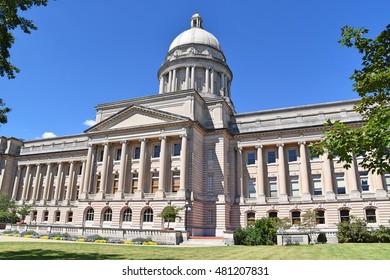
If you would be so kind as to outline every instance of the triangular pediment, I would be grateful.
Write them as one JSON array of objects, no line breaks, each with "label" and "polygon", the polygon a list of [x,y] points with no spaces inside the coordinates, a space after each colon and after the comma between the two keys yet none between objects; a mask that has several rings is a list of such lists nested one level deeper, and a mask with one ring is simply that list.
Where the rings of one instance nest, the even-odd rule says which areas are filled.
[{"label": "triangular pediment", "polygon": [[181,116],[162,111],[141,106],[137,105],[133,105],[96,124],[96,125],[85,131],[86,132],[92,132],[123,129],[141,127],[146,127],[185,121],[190,119]]}]

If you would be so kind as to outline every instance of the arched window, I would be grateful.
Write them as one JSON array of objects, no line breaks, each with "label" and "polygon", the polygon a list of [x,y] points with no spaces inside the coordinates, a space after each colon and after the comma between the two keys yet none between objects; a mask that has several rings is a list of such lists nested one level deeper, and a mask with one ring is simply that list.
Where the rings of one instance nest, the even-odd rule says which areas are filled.
[{"label": "arched window", "polygon": [[255,212],[249,212],[246,214],[246,218],[247,226],[255,224],[256,221],[255,216]]},{"label": "arched window", "polygon": [[340,220],[341,222],[348,221],[349,221],[350,217],[350,211],[346,209],[342,210],[340,210]]},{"label": "arched window", "polygon": [[132,210],[129,208],[127,208],[123,213],[123,222],[131,222],[132,220]]},{"label": "arched window", "polygon": [[59,222],[60,220],[60,215],[61,215],[60,211],[56,211],[55,214],[55,222]]},{"label": "arched window", "polygon": [[292,211],[291,213],[292,223],[293,225],[298,224],[302,221],[301,220],[300,216],[301,212],[299,211]]},{"label": "arched window", "polygon": [[366,212],[366,217],[367,223],[375,223],[377,222],[376,215],[376,209],[372,208],[368,208],[364,211]]},{"label": "arched window", "polygon": [[325,211],[321,210],[317,210],[316,213],[316,224],[325,224]]},{"label": "arched window", "polygon": [[112,221],[112,209],[110,208],[108,208],[104,211],[103,216],[103,221]]},{"label": "arched window", "polygon": [[153,222],[153,210],[150,208],[149,208],[145,210],[144,213],[143,218],[143,222]]},{"label": "arched window", "polygon": [[91,208],[86,212],[86,219],[84,220],[89,221],[93,221],[94,219],[94,210],[95,209]]},{"label": "arched window", "polygon": [[47,222],[48,221],[48,217],[49,213],[46,209],[44,212],[43,210],[42,216],[42,220],[43,222]]},{"label": "arched window", "polygon": [[70,210],[67,214],[67,223],[72,223],[73,219],[73,212],[71,211]]},{"label": "arched window", "polygon": [[277,218],[278,216],[278,212],[276,211],[269,211],[268,213],[268,217],[271,218]]}]

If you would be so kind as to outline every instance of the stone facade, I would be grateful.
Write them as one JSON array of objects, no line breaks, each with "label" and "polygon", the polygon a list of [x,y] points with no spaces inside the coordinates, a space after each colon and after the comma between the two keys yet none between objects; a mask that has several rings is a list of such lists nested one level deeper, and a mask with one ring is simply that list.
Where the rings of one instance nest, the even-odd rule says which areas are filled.
[{"label": "stone facade", "polygon": [[230,86],[233,76],[217,39],[202,28],[202,18],[196,13],[191,19],[191,28],[178,36],[171,44],[164,63],[158,71],[159,94],[98,105],[96,109],[96,125],[77,135],[27,141],[1,137],[0,191],[9,194],[19,205],[32,204],[33,210],[27,221],[38,226],[52,226],[100,228],[107,229],[159,230],[167,226],[158,215],[168,205],[183,207],[181,219],[169,225],[177,230],[186,230],[191,235],[220,236],[255,219],[266,216],[289,217],[293,224],[300,220],[301,213],[308,209],[317,211],[319,228],[324,231],[334,232],[336,222],[353,215],[365,219],[373,226],[388,225],[390,218],[390,175],[381,176],[369,173],[359,167],[359,155],[348,171],[341,164],[324,156],[317,158],[310,157],[309,143],[319,140],[324,130],[323,124],[328,118],[358,125],[362,118],[353,110],[354,100],[237,114],[234,108]]}]

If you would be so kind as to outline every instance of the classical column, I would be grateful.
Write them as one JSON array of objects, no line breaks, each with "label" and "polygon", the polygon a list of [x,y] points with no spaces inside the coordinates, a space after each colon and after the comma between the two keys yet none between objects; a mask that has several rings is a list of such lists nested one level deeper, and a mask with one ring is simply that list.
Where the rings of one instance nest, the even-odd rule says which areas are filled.
[{"label": "classical column", "polygon": [[104,143],[103,157],[101,174],[100,183],[100,189],[98,195],[97,193],[97,198],[104,198],[104,195],[106,191],[107,185],[108,166],[109,150],[110,144],[108,143]]},{"label": "classical column", "polygon": [[377,198],[385,198],[387,197],[387,193],[385,189],[384,188],[382,175],[381,175],[377,173],[372,173],[371,176],[374,187],[375,194]]},{"label": "classical column", "polygon": [[115,197],[120,199],[123,198],[124,189],[125,183],[126,170],[127,164],[127,141],[121,141],[122,146],[121,149],[120,171],[119,174],[118,190],[115,194]]},{"label": "classical column", "polygon": [[205,92],[209,92],[209,88],[210,88],[209,84],[210,80],[210,69],[207,67],[206,66],[205,73],[205,88],[206,86]]},{"label": "classical column", "polygon": [[331,162],[329,158],[328,157],[328,153],[324,153],[322,156],[323,160],[323,180],[324,180],[323,184],[325,188],[325,196],[326,200],[335,200],[335,195],[333,186],[333,182],[332,171]]},{"label": "classical column", "polygon": [[191,89],[195,89],[195,66],[192,66],[191,73]]},{"label": "classical column", "polygon": [[14,183],[13,191],[12,196],[12,200],[17,200],[17,196],[19,188],[20,179],[21,171],[21,167],[22,166],[18,165],[17,171]]},{"label": "classical column", "polygon": [[167,92],[171,92],[172,76],[172,71],[171,69],[168,73],[168,81],[167,88]]},{"label": "classical column", "polygon": [[24,201],[27,199],[28,191],[30,183],[30,167],[31,169],[30,165],[27,165],[27,169],[26,170],[24,184],[23,186],[22,199]]},{"label": "classical column", "polygon": [[142,198],[145,191],[145,186],[146,180],[145,179],[146,173],[145,175],[146,167],[146,144],[147,138],[146,140],[145,138],[140,140],[141,144],[140,151],[139,170],[138,179],[138,188],[136,194],[135,192],[135,197],[140,198]]},{"label": "classical column", "polygon": [[82,189],[84,185],[85,176],[86,162],[84,159],[82,162],[81,171],[80,180],[79,189],[79,193],[80,191],[79,195],[79,197],[82,191]]},{"label": "classical column", "polygon": [[43,199],[44,203],[48,200],[48,196],[50,188],[51,176],[51,163],[48,163],[47,166],[46,172],[45,185],[43,193]]},{"label": "classical column", "polygon": [[159,93],[163,93],[164,81],[164,75],[162,75],[159,82]]},{"label": "classical column", "polygon": [[284,152],[284,143],[279,143],[281,144],[277,144],[278,148],[278,158],[279,156],[278,164],[278,168],[279,194],[279,200],[282,201],[288,201],[287,187],[286,182],[286,170]]},{"label": "classical column", "polygon": [[57,178],[55,186],[55,191],[54,195],[53,204],[57,204],[56,203],[59,199],[60,192],[61,188],[62,176],[62,167],[63,163],[61,161],[58,165]]},{"label": "classical column", "polygon": [[185,89],[189,89],[190,85],[190,78],[189,74],[190,76],[189,72],[190,70],[189,66],[186,67],[185,82]]},{"label": "classical column", "polygon": [[33,194],[31,200],[33,203],[38,199],[38,195],[40,184],[40,173],[41,165],[39,164],[37,164],[36,172],[34,180],[34,189]]},{"label": "classical column", "polygon": [[354,155],[352,156],[352,160],[351,167],[347,170],[348,182],[347,180],[347,185],[349,190],[350,198],[353,199],[360,199],[361,197],[360,191],[358,189],[357,172],[356,159]]},{"label": "classical column", "polygon": [[264,176],[264,170],[263,151],[263,147],[262,145],[258,145],[256,146],[257,152],[257,171],[256,184],[257,198],[258,202],[265,202],[265,195]]},{"label": "classical column", "polygon": [[171,92],[172,92],[176,91],[177,87],[176,78],[176,69],[173,69],[172,79],[171,88]]},{"label": "classical column", "polygon": [[188,135],[184,134],[180,136],[181,138],[181,149],[180,168],[180,186],[178,192],[178,196],[185,197],[186,186],[187,166],[187,149]]},{"label": "classical column", "polygon": [[88,197],[88,193],[90,185],[91,178],[92,162],[93,152],[94,148],[93,145],[89,144],[88,146],[88,150],[87,159],[85,166],[84,178],[83,182],[82,189],[80,196],[81,199],[85,199]]},{"label": "classical column", "polygon": [[214,72],[215,72],[212,68],[211,73],[211,82],[210,80],[211,84],[210,91],[212,94],[215,94],[214,83],[214,78],[215,80],[214,76]]},{"label": "classical column", "polygon": [[225,80],[224,75],[225,77],[224,73],[221,73],[221,77],[220,75],[221,80],[220,78],[221,89],[224,89],[225,86],[224,83]]},{"label": "classical column", "polygon": [[73,190],[74,184],[74,161],[71,161],[70,164],[69,170],[67,191],[65,199],[66,203],[68,203],[71,199],[71,195]]},{"label": "classical column", "polygon": [[161,136],[163,137],[160,137],[161,142],[160,147],[160,153],[159,172],[159,181],[158,190],[156,194],[155,195],[156,198],[163,198],[165,195],[165,191],[166,171],[166,147],[167,137],[165,136]]},{"label": "classical column", "polygon": [[242,147],[238,147],[237,152],[237,168],[238,188],[240,200],[241,203],[243,203],[245,199],[244,189],[243,174],[243,151]]},{"label": "classical column", "polygon": [[300,149],[300,175],[302,191],[301,195],[302,201],[309,201],[311,200],[311,196],[309,186],[309,176],[307,158],[306,146],[306,142],[305,141],[301,141],[300,143],[299,141]]}]

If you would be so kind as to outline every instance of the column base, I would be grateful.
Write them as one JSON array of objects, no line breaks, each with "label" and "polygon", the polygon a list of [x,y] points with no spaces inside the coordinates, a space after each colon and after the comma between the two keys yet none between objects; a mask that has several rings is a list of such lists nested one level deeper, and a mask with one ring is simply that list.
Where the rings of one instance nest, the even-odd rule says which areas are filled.
[{"label": "column base", "polygon": [[288,195],[286,194],[280,194],[279,197],[279,202],[288,202]]},{"label": "column base", "polygon": [[185,198],[186,192],[185,190],[181,189],[180,188],[177,192],[177,197],[184,198]]},{"label": "column base", "polygon": [[140,199],[144,198],[144,194],[142,190],[137,190],[134,194],[134,198]]},{"label": "column base", "polygon": [[361,195],[359,191],[357,190],[352,190],[350,194],[350,198],[354,200],[359,200],[361,199]]},{"label": "column base", "polygon": [[375,192],[376,199],[377,198],[387,198],[387,191],[383,189],[377,189]]},{"label": "column base", "polygon": [[155,199],[162,199],[166,197],[165,195],[165,191],[163,190],[158,190],[155,194]]},{"label": "column base", "polygon": [[266,198],[264,194],[259,194],[257,197],[257,203],[265,203],[266,202]]},{"label": "column base", "polygon": [[312,198],[310,193],[304,193],[303,195],[302,193],[301,200],[302,201],[312,201]]},{"label": "column base", "polygon": [[52,201],[51,199],[50,205],[54,205],[53,206],[58,204],[58,200],[54,199]]},{"label": "column base", "polygon": [[65,199],[62,203],[63,206],[67,206],[70,205],[70,200],[69,199]]},{"label": "column base", "polygon": [[82,192],[79,197],[79,199],[88,199],[88,193],[86,192]]},{"label": "column base", "polygon": [[124,193],[121,191],[117,191],[114,196],[115,199],[119,199],[120,200],[124,198]]},{"label": "column base", "polygon": [[98,192],[95,197],[96,200],[101,200],[105,198],[105,193],[103,192]]},{"label": "column base", "polygon": [[325,195],[325,199],[328,201],[332,201],[336,200],[336,197],[334,192],[327,192]]}]

